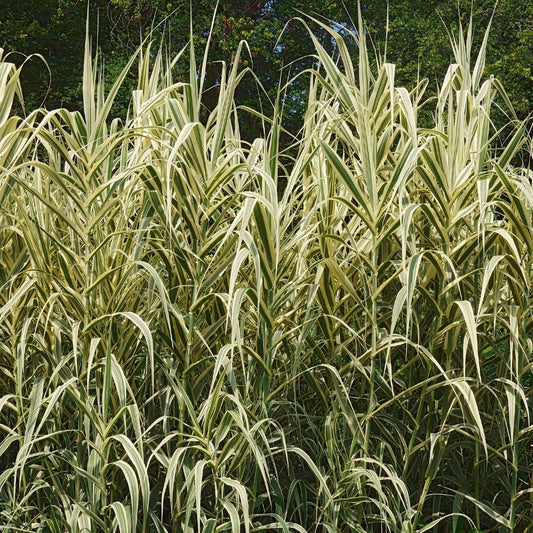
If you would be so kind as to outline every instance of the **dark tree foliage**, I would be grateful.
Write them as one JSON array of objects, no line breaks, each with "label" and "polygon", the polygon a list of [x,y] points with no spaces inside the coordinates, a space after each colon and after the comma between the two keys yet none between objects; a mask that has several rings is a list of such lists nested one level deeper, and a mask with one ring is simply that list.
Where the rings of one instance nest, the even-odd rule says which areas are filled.
[{"label": "dark tree foliage", "polygon": [[[85,38],[85,22],[88,13],[93,33],[98,32],[101,49],[108,62],[113,62],[113,24],[110,16],[108,0],[99,0],[91,1],[89,7],[85,2],[76,0],[26,1],[15,1],[7,0],[0,3],[0,45],[7,52],[14,52],[10,59],[18,64],[25,62],[22,79],[25,96],[26,108],[31,109],[42,104],[49,108],[61,106],[72,108],[81,108],[81,82],[83,67],[83,54]],[[125,58],[119,57],[117,63],[122,63]]]},{"label": "dark tree foliage", "polygon": [[[98,45],[108,79],[112,80],[142,40],[147,37],[177,52],[189,41],[191,16],[198,51],[205,44],[212,24],[216,2],[207,0],[174,0],[90,0],[88,6],[86,0],[4,0],[0,4],[0,45],[7,51],[17,51],[12,57],[19,64],[28,57],[24,70],[23,83],[27,109],[39,106],[81,108],[81,78],[86,16],[88,12],[92,39]],[[486,75],[499,77],[508,91],[518,117],[524,119],[533,109],[533,4],[528,0],[501,0],[496,7],[496,0],[389,0],[368,0],[361,3],[365,23],[378,58],[386,52],[387,60],[396,63],[398,81],[409,88],[414,87],[418,78],[429,78],[428,95],[435,93],[449,63],[451,54],[449,35],[457,32],[459,20],[466,26],[471,15],[475,30],[475,42],[479,43],[492,16]],[[242,67],[252,67],[257,78],[249,74],[241,83],[236,97],[239,104],[268,112],[269,103],[279,96],[283,101],[287,128],[295,132],[301,122],[307,87],[306,76],[299,76],[286,91],[279,93],[289,79],[312,64],[312,46],[306,26],[294,17],[302,17],[326,47],[333,45],[324,31],[318,29],[307,16],[331,21],[333,27],[354,30],[357,19],[357,4],[323,0],[224,0],[219,5],[214,19],[207,76],[209,90],[204,101],[208,107],[215,102],[221,60],[231,63],[239,42],[246,39],[249,49],[241,58]],[[243,136],[250,139],[261,134],[261,124],[250,115],[243,123]],[[126,83],[118,100],[116,114],[127,113],[128,92],[133,88],[133,77]],[[499,119],[503,125],[507,119],[503,110]],[[189,68],[184,60],[180,68]]]}]

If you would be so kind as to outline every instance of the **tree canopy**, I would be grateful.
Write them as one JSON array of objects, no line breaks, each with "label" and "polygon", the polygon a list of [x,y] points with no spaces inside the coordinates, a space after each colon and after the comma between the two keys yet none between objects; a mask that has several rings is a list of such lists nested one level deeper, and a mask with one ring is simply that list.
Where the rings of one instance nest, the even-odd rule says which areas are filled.
[{"label": "tree canopy", "polygon": [[[358,5],[326,0],[226,0],[219,4],[214,18],[216,2],[208,0],[126,0],[42,0],[4,0],[0,6],[0,45],[7,52],[18,52],[12,59],[19,63],[26,60],[22,81],[27,106],[31,108],[43,104],[49,108],[63,106],[76,109],[81,107],[82,61],[87,15],[93,44],[98,46],[105,69],[111,80],[143,39],[150,37],[155,46],[164,45],[178,52],[189,40],[191,19],[196,40],[203,45],[210,35],[210,59],[208,77],[212,98],[207,94],[205,102],[216,101],[216,87],[220,60],[230,63],[240,40],[248,42],[249,54],[241,59],[243,68],[252,65],[255,76],[246,76],[238,89],[237,102],[251,107],[266,106],[275,99],[279,89],[290,77],[304,70],[312,61],[313,46],[306,26],[294,17],[302,17],[322,43],[331,48],[327,33],[307,17],[315,17],[339,29],[351,30],[356,27]],[[428,92],[435,93],[451,58],[450,35],[458,31],[459,20],[465,25],[472,16],[475,42],[480,43],[486,27],[492,19],[485,75],[497,76],[504,84],[519,118],[525,118],[533,109],[533,4],[527,0],[479,0],[473,3],[468,0],[443,1],[439,0],[369,0],[361,3],[362,14],[376,55],[397,64],[397,81],[411,89],[421,77],[429,80]],[[307,81],[301,76],[293,82],[284,101],[286,122],[293,130],[299,124],[307,90]],[[251,137],[257,134],[257,124],[250,118],[249,133]],[[117,105],[127,106],[128,98],[125,93]],[[124,92],[133,88],[133,74],[130,85],[125,84]]]}]

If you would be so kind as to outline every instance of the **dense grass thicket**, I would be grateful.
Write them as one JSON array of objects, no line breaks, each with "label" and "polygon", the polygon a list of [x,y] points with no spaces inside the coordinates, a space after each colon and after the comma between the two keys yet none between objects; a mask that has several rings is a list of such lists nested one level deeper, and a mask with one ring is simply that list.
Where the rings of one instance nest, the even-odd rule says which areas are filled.
[{"label": "dense grass thicket", "polygon": [[[254,110],[237,109],[232,96],[241,76],[238,49],[233,66],[221,65],[218,107],[205,119],[202,105],[205,65],[191,53],[190,80],[172,80],[173,61],[145,49],[130,61],[138,64],[138,88],[133,92],[129,118],[123,123],[109,115],[124,72],[107,95],[87,44],[83,88],[84,112],[35,110],[22,119],[11,115],[12,100],[20,96],[19,71],[4,58],[0,68],[0,530],[12,532],[319,532],[530,531],[533,520],[533,426],[530,419],[533,389],[533,175],[524,162],[532,154],[527,124],[511,123],[511,137],[493,130],[490,111],[508,104],[500,83],[483,77],[485,41],[479,55],[471,55],[471,31],[452,42],[454,57],[435,102],[424,100],[424,81],[407,88],[395,86],[394,65],[381,61],[373,71],[363,42],[355,65],[342,38],[327,27],[339,56],[330,57],[317,41],[304,129],[287,155],[279,149],[282,106],[264,118],[265,136],[248,145],[240,137],[239,116]],[[433,111],[433,128],[421,128],[416,117],[422,106]]]}]

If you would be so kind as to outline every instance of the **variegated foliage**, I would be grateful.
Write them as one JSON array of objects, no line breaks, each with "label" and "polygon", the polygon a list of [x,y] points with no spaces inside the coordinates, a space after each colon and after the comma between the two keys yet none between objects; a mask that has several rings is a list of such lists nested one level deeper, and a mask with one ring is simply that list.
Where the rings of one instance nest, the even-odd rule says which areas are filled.
[{"label": "variegated foliage", "polygon": [[[207,54],[198,66],[190,45],[190,80],[172,80],[173,61],[147,48],[133,58],[108,94],[86,44],[82,112],[36,110],[23,119],[10,115],[14,96],[20,93],[17,69],[4,59],[0,68],[0,530],[55,532],[392,531],[458,531],[471,527],[497,531],[525,531],[533,521],[531,396],[532,388],[532,173],[519,160],[532,152],[526,124],[514,124],[510,139],[492,129],[491,108],[508,103],[500,83],[483,77],[486,38],[477,57],[471,57],[471,30],[453,42],[454,58],[435,102],[424,100],[424,81],[407,88],[396,86],[393,65],[379,60],[374,71],[361,33],[343,38],[324,25],[336,47],[334,58],[315,40],[317,66],[311,72],[306,122],[289,157],[279,148],[283,122],[279,105],[264,119],[266,135],[250,145],[241,140],[234,91],[243,75],[238,69],[241,47],[232,66],[220,65],[218,106],[205,118],[201,107]],[[138,65],[138,86],[132,95],[129,117],[123,123],[110,115],[116,93],[133,64]],[[433,128],[420,128],[418,114],[422,105],[434,109]],[[354,63],[344,39],[354,38],[360,55]]]}]

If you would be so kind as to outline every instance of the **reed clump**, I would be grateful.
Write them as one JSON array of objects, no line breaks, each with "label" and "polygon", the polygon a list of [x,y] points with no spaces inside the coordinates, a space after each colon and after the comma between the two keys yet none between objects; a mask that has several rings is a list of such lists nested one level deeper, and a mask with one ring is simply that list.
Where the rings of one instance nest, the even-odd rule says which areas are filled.
[{"label": "reed clump", "polygon": [[[513,531],[526,531],[532,522],[533,427],[530,418],[532,385],[533,174],[519,159],[532,154],[527,124],[513,123],[513,135],[503,140],[490,121],[493,107],[507,102],[500,82],[483,78],[486,40],[473,58],[470,28],[453,43],[454,57],[435,102],[424,99],[424,81],[407,88],[395,85],[394,65],[381,61],[372,69],[362,31],[342,37],[325,25],[339,56],[333,59],[313,36],[317,66],[308,72],[310,87],[306,118],[289,158],[280,147],[281,107],[264,117],[266,135],[250,144],[241,140],[234,90],[246,72],[239,70],[240,47],[233,65],[221,65],[218,105],[205,119],[202,106],[206,57],[198,65],[190,49],[190,80],[173,80],[174,58],[140,49],[107,94],[88,43],[84,57],[83,111],[37,109],[22,119],[11,114],[13,99],[21,96],[17,70],[4,57],[0,69],[0,530],[43,532],[254,532],[258,531],[335,532]],[[132,65],[138,66],[138,81],[125,122],[109,116],[118,90]],[[417,117],[422,105],[433,109],[433,126],[421,128]],[[352,59],[344,39],[355,39],[359,57]]]}]

